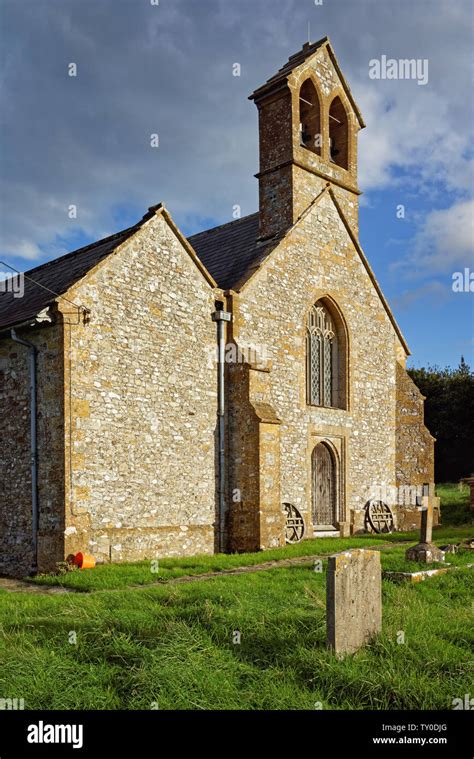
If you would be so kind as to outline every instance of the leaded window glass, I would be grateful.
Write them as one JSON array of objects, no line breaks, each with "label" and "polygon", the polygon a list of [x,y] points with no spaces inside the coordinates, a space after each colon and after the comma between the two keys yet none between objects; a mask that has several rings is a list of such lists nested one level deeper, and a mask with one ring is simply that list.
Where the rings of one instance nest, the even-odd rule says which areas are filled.
[{"label": "leaded window glass", "polygon": [[307,332],[307,348],[308,354],[307,358],[308,374],[308,403],[312,405],[325,406],[329,407],[333,405],[334,373],[335,369],[333,359],[336,336],[334,325],[330,315],[322,303],[318,301],[311,310],[308,317]]},{"label": "leaded window glass", "polygon": [[321,370],[321,337],[317,334],[310,334],[311,376],[311,395],[314,403],[320,406],[321,398],[320,378]]},{"label": "leaded window glass", "polygon": [[324,406],[332,406],[332,343],[329,338],[325,337],[323,342],[324,350],[323,386]]}]

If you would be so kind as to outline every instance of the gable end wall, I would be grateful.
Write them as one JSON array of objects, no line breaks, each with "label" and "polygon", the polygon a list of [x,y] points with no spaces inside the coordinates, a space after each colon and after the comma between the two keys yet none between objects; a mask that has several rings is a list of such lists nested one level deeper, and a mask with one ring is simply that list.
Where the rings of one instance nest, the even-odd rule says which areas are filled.
[{"label": "gable end wall", "polygon": [[163,218],[159,213],[107,260],[70,291],[69,296],[91,310],[91,322],[66,334],[66,397],[71,391],[71,404],[66,403],[66,552],[84,550],[104,562],[214,552],[215,545],[216,499],[216,427],[217,397],[215,357],[216,326],[212,321],[215,293]]}]

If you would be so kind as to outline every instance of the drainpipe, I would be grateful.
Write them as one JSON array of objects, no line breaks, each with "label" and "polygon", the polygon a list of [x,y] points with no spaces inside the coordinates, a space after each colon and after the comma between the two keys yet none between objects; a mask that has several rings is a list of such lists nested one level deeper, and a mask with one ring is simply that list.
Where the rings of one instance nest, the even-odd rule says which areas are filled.
[{"label": "drainpipe", "polygon": [[38,541],[39,521],[38,498],[38,460],[37,437],[37,361],[36,363],[37,351],[36,346],[32,343],[18,337],[16,333],[15,329],[11,329],[10,334],[11,338],[14,342],[29,348],[30,382],[30,408],[31,430],[31,468],[32,490],[32,538],[33,560],[32,572],[36,573],[38,568]]},{"label": "drainpipe", "polygon": [[225,552],[226,548],[225,531],[226,533],[226,495],[225,472],[225,376],[224,372],[225,368],[225,322],[231,322],[231,314],[223,310],[223,303],[216,302],[216,310],[212,315],[213,321],[217,323],[218,361],[218,444],[219,455],[218,457],[219,495],[219,553]]}]

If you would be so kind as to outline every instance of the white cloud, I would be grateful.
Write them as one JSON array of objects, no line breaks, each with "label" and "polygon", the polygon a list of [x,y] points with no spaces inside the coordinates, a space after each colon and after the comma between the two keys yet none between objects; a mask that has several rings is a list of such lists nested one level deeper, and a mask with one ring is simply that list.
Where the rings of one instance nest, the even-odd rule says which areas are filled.
[{"label": "white cloud", "polygon": [[415,274],[427,274],[434,275],[449,272],[453,272],[456,268],[474,265],[474,200],[458,202],[446,209],[432,211],[426,217],[415,237],[413,248],[405,258],[393,268],[408,269]]},{"label": "white cloud", "polygon": [[419,287],[404,291],[393,299],[394,306],[401,311],[408,309],[411,305],[420,300],[429,298],[431,303],[435,303],[439,306],[447,300],[451,294],[450,289],[450,285],[444,284],[436,280],[432,280],[425,283]]},{"label": "white cloud", "polygon": [[8,247],[10,254],[23,259],[34,260],[38,258],[41,254],[39,246],[28,240],[22,239],[13,239],[11,243]]},{"label": "white cloud", "polygon": [[437,89],[430,92],[425,88],[418,88],[416,82],[398,82],[376,81],[358,87],[358,99],[368,127],[360,135],[360,185],[367,191],[381,189],[394,184],[394,168],[408,172],[408,180],[398,181],[399,185],[410,188],[410,177],[415,178],[419,189],[428,189],[431,183],[441,183],[447,191],[468,192],[472,190],[474,175],[474,162],[468,157],[472,151],[472,137],[468,112],[464,114],[463,121],[459,122],[457,111],[451,111],[451,97],[445,99]]}]

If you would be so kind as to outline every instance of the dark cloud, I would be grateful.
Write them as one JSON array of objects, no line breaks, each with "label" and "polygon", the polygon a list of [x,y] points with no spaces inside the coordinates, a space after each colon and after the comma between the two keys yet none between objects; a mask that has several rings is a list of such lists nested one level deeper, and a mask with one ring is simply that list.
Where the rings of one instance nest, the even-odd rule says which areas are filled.
[{"label": "dark cloud", "polygon": [[[375,189],[387,185],[393,163],[421,172],[420,182],[429,183],[433,175],[456,195],[458,182],[465,193],[471,177],[465,158],[469,143],[469,65],[471,1],[417,0],[325,0],[321,7],[309,0],[161,0],[157,7],[147,0],[2,0],[1,101],[1,254],[29,258],[52,256],[71,247],[71,240],[83,235],[93,239],[115,231],[121,223],[135,221],[149,205],[163,200],[187,233],[212,220],[228,220],[236,203],[248,214],[257,207],[258,134],[256,108],[246,97],[303,45],[310,20],[313,39],[329,34],[354,93],[367,118],[368,127],[361,139],[361,185]],[[368,61],[383,54],[395,57],[419,57],[430,59],[430,84],[422,88],[414,82],[374,82],[368,79]],[[67,209],[72,204],[78,205],[78,220],[68,220]],[[150,134],[159,133],[160,149],[150,148]],[[68,77],[68,63],[77,63],[78,77]],[[232,77],[232,63],[241,63],[242,76]]]}]

